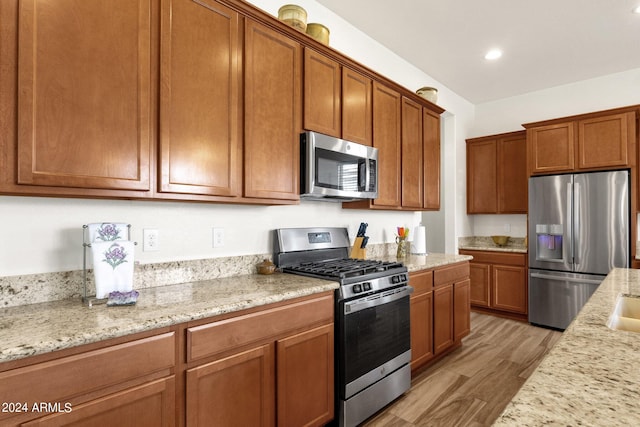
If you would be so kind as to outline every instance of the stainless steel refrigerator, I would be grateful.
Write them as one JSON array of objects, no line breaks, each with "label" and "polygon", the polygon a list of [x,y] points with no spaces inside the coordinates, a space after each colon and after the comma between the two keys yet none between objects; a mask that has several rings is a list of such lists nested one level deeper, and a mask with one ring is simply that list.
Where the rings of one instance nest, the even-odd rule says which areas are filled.
[{"label": "stainless steel refrigerator", "polygon": [[616,267],[629,267],[630,245],[629,171],[625,171],[599,172],[533,177],[529,179],[529,281],[528,310],[530,323],[565,330],[610,270]]}]

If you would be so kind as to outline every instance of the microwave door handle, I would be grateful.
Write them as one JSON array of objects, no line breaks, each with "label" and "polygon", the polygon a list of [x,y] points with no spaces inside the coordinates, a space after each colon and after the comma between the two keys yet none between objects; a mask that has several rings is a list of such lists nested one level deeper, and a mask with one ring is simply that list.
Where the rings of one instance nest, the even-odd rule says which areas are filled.
[{"label": "microwave door handle", "polygon": [[369,158],[365,158],[365,172],[364,170],[365,176],[365,186],[364,191],[368,192],[370,188],[370,182],[371,172],[370,170],[371,166]]}]

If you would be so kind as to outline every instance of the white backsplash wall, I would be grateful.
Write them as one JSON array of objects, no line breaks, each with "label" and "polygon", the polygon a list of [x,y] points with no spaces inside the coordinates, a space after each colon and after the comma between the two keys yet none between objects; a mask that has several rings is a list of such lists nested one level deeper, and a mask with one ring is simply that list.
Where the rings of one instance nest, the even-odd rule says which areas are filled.
[{"label": "white backsplash wall", "polygon": [[[369,223],[368,233],[371,244],[393,242],[395,226],[415,227],[421,221],[419,213],[354,210],[343,210],[340,203],[306,202],[292,206],[252,206],[173,202],[73,199],[0,196],[0,210],[3,221],[2,244],[0,248],[0,276],[8,276],[77,270],[82,268],[82,224],[109,221],[130,223],[132,227],[132,239],[138,242],[134,259],[144,264],[162,262],[272,253],[271,229],[286,227],[332,226],[348,227],[353,238],[361,221]],[[145,253],[142,248],[142,231],[145,227],[159,230],[159,251]],[[224,247],[213,248],[213,227],[224,228]]]},{"label": "white backsplash wall", "polygon": [[527,236],[527,215],[519,215],[514,214],[510,215],[469,215],[473,221],[473,236],[505,235],[513,237],[523,237]]}]

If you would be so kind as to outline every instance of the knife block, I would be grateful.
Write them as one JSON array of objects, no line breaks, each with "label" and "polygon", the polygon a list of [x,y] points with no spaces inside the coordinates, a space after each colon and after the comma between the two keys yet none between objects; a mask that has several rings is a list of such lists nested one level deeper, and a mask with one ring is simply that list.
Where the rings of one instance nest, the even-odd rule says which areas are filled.
[{"label": "knife block", "polygon": [[350,254],[350,258],[359,259],[366,259],[366,249],[361,248],[364,237],[356,237],[355,241],[352,247],[351,253]]}]

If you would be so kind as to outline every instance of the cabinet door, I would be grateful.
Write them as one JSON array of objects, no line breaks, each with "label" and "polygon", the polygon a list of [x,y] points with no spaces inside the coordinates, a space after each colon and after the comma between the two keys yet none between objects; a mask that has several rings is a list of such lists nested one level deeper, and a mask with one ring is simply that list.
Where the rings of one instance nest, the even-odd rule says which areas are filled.
[{"label": "cabinet door", "polygon": [[37,426],[48,427],[73,425],[74,426],[98,427],[102,426],[169,427],[175,425],[175,384],[174,377],[169,377],[151,382],[98,399],[66,408],[62,402],[61,411],[21,425],[26,426]]},{"label": "cabinet door", "polygon": [[363,144],[368,146],[372,146],[372,82],[370,78],[366,77],[359,73],[346,67],[342,67],[342,138],[351,141]]},{"label": "cabinet door", "polygon": [[341,68],[338,63],[311,49],[305,47],[304,70],[304,129],[320,132],[337,137],[341,137]]},{"label": "cabinet door", "polygon": [[630,112],[608,116],[586,119],[578,121],[578,168],[619,167],[629,165],[629,146],[633,144],[633,138],[635,138],[635,113]]},{"label": "cabinet door", "polygon": [[498,140],[497,153],[498,163],[498,213],[527,213],[528,209],[528,182],[526,156],[526,137],[523,131],[522,137],[508,138]]},{"label": "cabinet door", "polygon": [[334,418],[334,338],[333,323],[277,341],[277,426],[322,426]]},{"label": "cabinet door", "polygon": [[375,81],[373,87],[373,146],[378,149],[378,198],[373,201],[374,206],[399,207],[401,203],[400,185],[401,179],[401,97],[399,93]]},{"label": "cabinet door", "polygon": [[422,107],[409,99],[402,97],[402,144],[401,148],[402,162],[401,177],[402,175],[402,207],[414,208],[421,209],[423,205],[423,152],[422,148],[423,140]]},{"label": "cabinet door", "polygon": [[213,0],[172,0],[162,2],[161,78],[160,103],[160,175],[159,191],[226,196],[237,196],[240,192],[241,169],[240,116],[240,49],[239,18],[237,13]]},{"label": "cabinet door", "polygon": [[199,426],[275,426],[275,363],[272,344],[267,344],[220,360],[187,370],[186,377],[186,401],[187,423],[188,427]]},{"label": "cabinet door", "polygon": [[574,164],[575,126],[574,122],[567,122],[558,124],[536,127],[527,130],[527,137],[529,161],[529,167],[531,174],[570,171],[574,169]]},{"label": "cabinet door", "polygon": [[526,269],[522,267],[498,265],[493,265],[493,272],[492,307],[497,309],[515,312],[525,314],[527,313],[527,302]]},{"label": "cabinet door", "polygon": [[467,211],[469,214],[492,213],[497,213],[498,206],[497,203],[497,140],[490,140],[479,142],[467,143]]},{"label": "cabinet door", "polygon": [[440,139],[441,135],[440,130],[440,116],[423,107],[423,191],[424,197],[423,204],[423,208],[427,210],[440,210],[440,172],[441,148]]},{"label": "cabinet door", "polygon": [[470,280],[468,279],[454,284],[454,340],[459,341],[470,333]]},{"label": "cabinet door", "polygon": [[101,189],[150,190],[151,125],[151,4],[148,0],[78,1],[58,1],[31,0],[20,2],[18,54],[18,184]]},{"label": "cabinet door", "polygon": [[454,295],[453,288],[453,284],[447,284],[434,289],[433,294],[434,326],[434,354],[438,354],[450,347],[454,342],[453,308]]},{"label": "cabinet door", "polygon": [[299,140],[301,129],[301,89],[302,49],[299,43],[252,20],[247,20],[245,32],[245,144],[244,148],[245,192],[246,197],[299,200]]},{"label": "cabinet door", "polygon": [[475,306],[488,307],[490,306],[490,282],[491,278],[490,271],[491,265],[482,263],[470,262],[470,303]]},{"label": "cabinet door", "polygon": [[434,354],[433,343],[433,293],[430,291],[425,293],[412,297],[410,301],[411,343],[411,350],[412,354],[411,367],[413,371],[433,358]]}]

